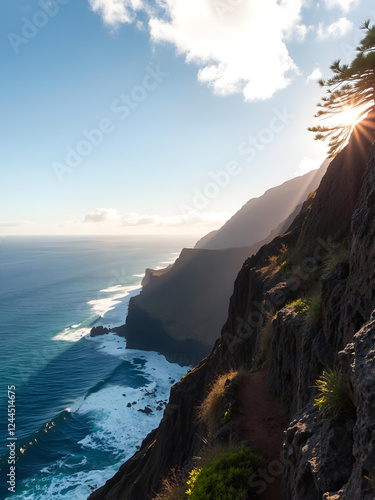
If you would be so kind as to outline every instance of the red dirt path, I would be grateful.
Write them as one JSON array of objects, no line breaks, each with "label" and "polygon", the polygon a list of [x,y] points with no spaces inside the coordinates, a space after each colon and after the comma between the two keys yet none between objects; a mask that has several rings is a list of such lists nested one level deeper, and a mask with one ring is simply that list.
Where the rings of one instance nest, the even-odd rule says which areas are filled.
[{"label": "red dirt path", "polygon": [[[264,467],[261,470],[263,487],[267,489],[262,497],[263,500],[280,500],[281,477],[283,432],[287,424],[287,419],[284,407],[277,398],[269,393],[267,389],[267,370],[261,370],[259,371],[245,375],[241,382],[237,393],[240,404],[238,421],[239,427],[250,442],[251,441],[256,447],[258,452],[264,457],[265,461]],[[258,482],[259,494],[262,489],[262,485]]]}]

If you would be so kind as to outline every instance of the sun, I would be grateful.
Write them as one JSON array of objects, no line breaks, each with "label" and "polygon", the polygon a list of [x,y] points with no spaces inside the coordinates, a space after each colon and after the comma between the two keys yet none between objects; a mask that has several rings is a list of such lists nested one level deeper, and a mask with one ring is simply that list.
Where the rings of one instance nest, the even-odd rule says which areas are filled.
[{"label": "sun", "polygon": [[360,116],[366,108],[366,106],[362,106],[360,107],[350,107],[341,112],[336,114],[336,115],[332,120],[332,125],[337,126],[342,125],[353,128],[356,124],[360,122],[366,115]]},{"label": "sun", "polygon": [[361,112],[361,110],[357,108],[349,108],[342,112],[337,115],[337,117],[340,121],[340,123],[353,127],[359,120],[359,116]]}]

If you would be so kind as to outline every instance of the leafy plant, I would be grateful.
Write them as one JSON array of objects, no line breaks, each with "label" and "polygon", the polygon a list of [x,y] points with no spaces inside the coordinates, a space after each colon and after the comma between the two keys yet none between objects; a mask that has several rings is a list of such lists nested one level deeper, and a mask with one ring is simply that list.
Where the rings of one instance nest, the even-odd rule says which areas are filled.
[{"label": "leafy plant", "polygon": [[256,494],[252,491],[248,485],[248,480],[249,476],[255,473],[262,464],[262,458],[254,454],[245,446],[241,446],[224,452],[218,457],[211,460],[209,464],[192,470],[188,481],[188,489],[186,493],[189,499],[194,500],[225,500],[241,498],[256,499]]},{"label": "leafy plant", "polygon": [[318,407],[321,418],[336,420],[334,419],[353,417],[355,414],[355,407],[345,386],[341,372],[338,368],[324,371],[320,378],[316,382],[318,393],[314,401],[314,406]]}]

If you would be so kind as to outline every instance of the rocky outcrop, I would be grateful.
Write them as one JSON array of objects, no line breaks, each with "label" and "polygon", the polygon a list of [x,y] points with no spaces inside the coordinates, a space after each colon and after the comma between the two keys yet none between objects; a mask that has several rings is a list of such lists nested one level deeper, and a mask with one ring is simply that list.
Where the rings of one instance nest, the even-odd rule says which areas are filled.
[{"label": "rocky outcrop", "polygon": [[110,331],[111,330],[107,328],[102,326],[95,326],[97,327],[92,327],[90,331],[90,336],[93,337],[104,335],[109,333]]},{"label": "rocky outcrop", "polygon": [[339,358],[346,376],[346,382],[350,388],[356,408],[356,421],[349,419],[343,422],[330,422],[319,419],[317,409],[310,404],[294,416],[295,420],[290,424],[285,437],[285,462],[283,491],[282,500],[316,499],[335,500],[373,500],[375,496],[375,331],[375,310],[373,317],[354,337],[344,350],[339,353]]},{"label": "rocky outcrop", "polygon": [[315,329],[307,326],[303,314],[298,314],[294,306],[283,309],[278,315],[274,323],[272,342],[272,354],[268,377],[268,386],[272,393],[278,395],[287,406],[292,414],[306,405],[310,398],[313,391],[313,386],[317,377],[321,372],[323,367],[319,360],[314,346],[317,333]]},{"label": "rocky outcrop", "polygon": [[318,410],[310,404],[295,415],[295,419],[290,424],[285,434],[284,451],[284,472],[281,499],[286,500],[321,500],[324,492],[338,490],[348,481],[355,461],[352,451],[353,443],[353,421],[335,425],[321,420],[318,415]]}]

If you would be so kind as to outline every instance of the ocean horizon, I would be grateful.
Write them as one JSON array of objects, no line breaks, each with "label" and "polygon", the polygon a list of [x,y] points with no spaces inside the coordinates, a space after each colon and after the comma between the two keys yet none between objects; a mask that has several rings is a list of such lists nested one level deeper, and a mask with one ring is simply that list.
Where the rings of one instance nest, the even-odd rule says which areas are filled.
[{"label": "ocean horizon", "polygon": [[[170,363],[159,353],[126,349],[126,340],[113,333],[93,338],[88,335],[92,326],[116,327],[125,323],[129,298],[139,292],[146,267],[161,268],[173,263],[184,246],[192,246],[195,240],[191,236],[183,237],[54,237],[1,237],[0,248],[1,303],[0,328],[0,403],[1,419],[0,466],[1,482],[0,499],[46,500],[52,498],[82,500],[112,476],[126,459],[133,455],[147,434],[158,425],[169,397],[170,387],[186,373],[189,368]],[[9,406],[8,389],[15,394],[14,435],[10,441],[7,414]],[[11,444],[15,444],[15,493],[8,478],[12,456]],[[153,410],[149,415],[139,411],[147,406]]]}]

